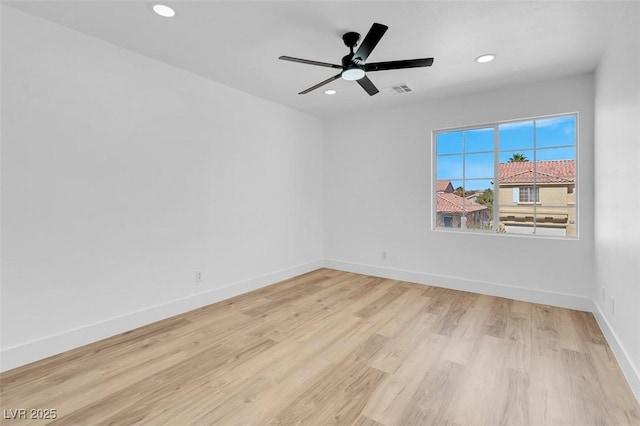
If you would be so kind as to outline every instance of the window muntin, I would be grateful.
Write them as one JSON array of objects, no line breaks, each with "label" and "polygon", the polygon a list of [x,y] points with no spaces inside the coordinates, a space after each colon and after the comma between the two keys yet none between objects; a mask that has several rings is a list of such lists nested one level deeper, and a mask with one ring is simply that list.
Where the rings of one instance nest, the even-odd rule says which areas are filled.
[{"label": "window muntin", "polygon": [[434,131],[434,228],[456,228],[460,230],[494,231],[498,233],[564,237],[577,237],[576,176],[576,158],[577,114],[564,114],[562,115],[488,124],[470,127]]}]

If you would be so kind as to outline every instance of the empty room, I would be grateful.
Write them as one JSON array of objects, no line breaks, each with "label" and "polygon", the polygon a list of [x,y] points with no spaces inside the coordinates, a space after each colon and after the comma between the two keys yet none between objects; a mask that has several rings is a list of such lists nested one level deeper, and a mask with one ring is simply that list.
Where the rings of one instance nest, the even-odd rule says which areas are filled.
[{"label": "empty room", "polygon": [[640,204],[638,170],[640,159],[640,2],[634,1],[138,1],[1,1],[1,205],[0,424],[144,425],[640,425]]}]

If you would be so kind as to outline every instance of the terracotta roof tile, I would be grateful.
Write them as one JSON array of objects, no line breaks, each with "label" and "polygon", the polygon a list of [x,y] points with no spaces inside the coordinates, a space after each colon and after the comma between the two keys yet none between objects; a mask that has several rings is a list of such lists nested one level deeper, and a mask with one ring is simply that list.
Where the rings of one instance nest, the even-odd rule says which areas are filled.
[{"label": "terracotta roof tile", "polygon": [[474,212],[487,209],[487,207],[478,203],[468,200],[453,193],[448,193],[442,192],[436,194],[436,210],[439,214],[443,212],[450,213],[455,213]]},{"label": "terracotta roof tile", "polygon": [[575,182],[575,160],[553,160],[551,161],[525,162],[519,162],[503,163],[499,164],[499,184],[514,184],[533,183],[535,178],[535,183],[571,183]]}]

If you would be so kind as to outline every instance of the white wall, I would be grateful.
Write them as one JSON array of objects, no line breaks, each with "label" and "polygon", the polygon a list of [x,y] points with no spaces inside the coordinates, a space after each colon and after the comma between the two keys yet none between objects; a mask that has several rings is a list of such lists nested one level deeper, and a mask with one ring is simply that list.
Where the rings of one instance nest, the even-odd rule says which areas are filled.
[{"label": "white wall", "polygon": [[[54,24],[2,6],[2,238],[1,339],[3,370],[235,294],[319,267],[323,257],[323,123],[317,119],[246,94]],[[195,285],[194,271],[203,270],[205,282]]]},{"label": "white wall", "polygon": [[[0,366],[2,370],[319,267],[325,256],[327,266],[589,310],[596,299],[597,316],[636,392],[640,354],[639,224],[623,213],[640,211],[639,197],[629,196],[639,159],[640,105],[638,8],[634,5],[599,68],[595,80],[595,149],[594,144],[593,76],[586,75],[330,120],[326,123],[50,23],[2,5],[2,261]],[[580,113],[579,174],[579,241],[435,232],[431,230],[431,184],[430,135],[432,129],[572,111]],[[616,299],[615,316],[600,298],[602,286]],[[194,270],[204,271],[204,283],[194,284]]]},{"label": "white wall", "polygon": [[[333,119],[327,123],[325,161],[325,253],[329,266],[479,292],[590,310],[593,235],[593,75],[581,75],[574,77],[420,104],[394,109]],[[431,130],[442,128],[574,111],[579,112],[579,240],[570,240],[437,232],[432,230]],[[387,259],[382,258],[382,251],[387,252]]]},{"label": "white wall", "polygon": [[[640,162],[640,27],[640,3],[630,4],[624,19],[617,27],[617,33],[601,61],[596,74],[595,111],[595,155],[595,277],[593,297],[597,305],[597,316],[614,350],[619,346],[617,356],[639,399],[640,395],[640,222],[637,217],[640,207],[640,198],[636,193],[640,180],[637,175]],[[615,300],[615,308],[610,304],[612,296]],[[622,362],[625,357],[629,360],[629,365]]]}]

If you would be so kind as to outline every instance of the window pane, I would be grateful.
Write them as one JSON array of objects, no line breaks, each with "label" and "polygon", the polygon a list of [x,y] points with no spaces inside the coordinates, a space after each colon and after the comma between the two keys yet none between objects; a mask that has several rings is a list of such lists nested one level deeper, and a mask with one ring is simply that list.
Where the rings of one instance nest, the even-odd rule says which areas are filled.
[{"label": "window pane", "polygon": [[555,146],[575,145],[575,116],[567,116],[563,117],[558,117],[536,120],[536,147],[539,148]]},{"label": "window pane", "polygon": [[447,228],[455,228],[459,229],[464,227],[466,219],[464,188],[462,180],[454,180],[450,181],[439,181],[439,187],[436,196],[436,227]]},{"label": "window pane", "polygon": [[490,179],[467,179],[464,186],[467,191],[483,191],[487,189],[493,189],[493,178]]},{"label": "window pane", "polygon": [[463,179],[463,155],[447,155],[445,156],[437,156],[437,166],[436,175],[438,180],[445,180]]},{"label": "window pane", "polygon": [[[500,156],[503,160],[499,165],[499,203],[498,210],[499,224],[498,228],[499,232],[503,233],[526,234],[530,235],[534,233],[534,214],[535,204],[528,202],[529,198],[529,187],[533,188],[533,163],[529,161],[507,161],[514,154],[509,152],[507,157],[501,152]],[[526,154],[533,157],[533,151],[525,151]]]},{"label": "window pane", "polygon": [[446,192],[454,192],[463,187],[464,185],[463,180],[451,180],[450,183],[451,181],[452,190]]},{"label": "window pane", "polygon": [[[543,202],[536,208],[535,222],[536,226],[536,235],[563,237],[573,237],[577,236],[576,229],[575,203],[564,203],[557,205],[550,205]],[[551,198],[551,194],[541,194],[541,196],[547,199]],[[559,188],[555,188],[555,192],[560,192]],[[543,190],[550,190],[550,188],[540,188]],[[565,192],[564,197],[568,196]]]},{"label": "window pane", "polygon": [[465,180],[466,197],[468,203],[467,210],[474,213],[467,222],[468,229],[489,230],[493,229],[493,179],[479,179],[475,180]]},{"label": "window pane", "polygon": [[436,138],[436,149],[437,155],[448,154],[461,154],[463,151],[463,131],[456,131],[454,132],[437,133]]},{"label": "window pane", "polygon": [[524,195],[520,194],[521,187],[512,185],[499,185],[499,197],[500,202],[498,214],[499,218],[499,225],[498,229],[500,233],[526,234],[530,235],[534,233],[534,212],[535,204],[529,203],[523,203],[519,200]]},{"label": "window pane", "polygon": [[536,150],[536,157],[537,161],[560,160],[575,160],[575,147],[567,147],[565,148],[548,148],[540,149]]},{"label": "window pane", "polygon": [[494,174],[494,157],[493,153],[483,153],[481,154],[468,154],[465,158],[465,179],[482,178],[491,178]]},{"label": "window pane", "polygon": [[485,152],[494,150],[494,131],[492,127],[486,128],[470,130],[465,132],[465,152],[469,153],[474,152]]},{"label": "window pane", "polygon": [[500,151],[509,150],[533,149],[533,121],[523,121],[525,122],[508,123],[499,125],[499,147]]},{"label": "window pane", "polygon": [[[441,228],[476,229],[490,229],[491,223],[491,211],[490,206],[477,202],[477,197],[483,195],[482,192],[468,189],[461,180],[454,180],[452,181],[439,181],[438,190],[436,194],[436,227]],[[487,183],[487,181],[479,182],[471,181],[478,185],[482,185]]]},{"label": "window pane", "polygon": [[520,150],[518,151],[499,151],[499,163],[504,163],[522,160],[529,161],[533,161],[534,155],[534,150]]}]

